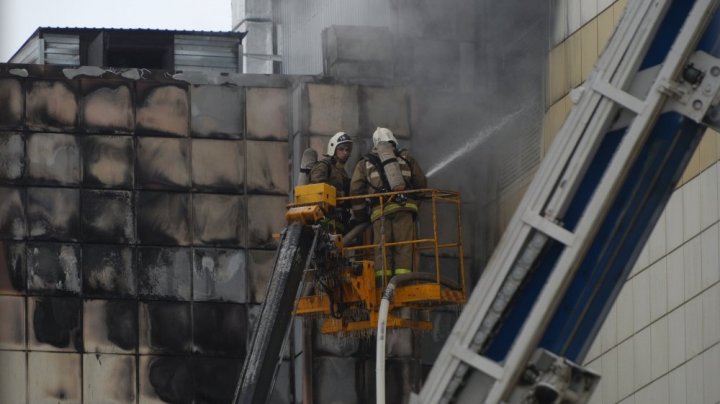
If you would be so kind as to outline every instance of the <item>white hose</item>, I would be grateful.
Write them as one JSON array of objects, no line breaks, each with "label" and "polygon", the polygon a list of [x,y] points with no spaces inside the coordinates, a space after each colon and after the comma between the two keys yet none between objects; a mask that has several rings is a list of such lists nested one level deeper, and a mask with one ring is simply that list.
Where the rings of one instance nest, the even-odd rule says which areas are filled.
[{"label": "white hose", "polygon": [[390,303],[395,290],[395,284],[390,281],[382,297],[378,313],[378,321],[376,347],[376,404],[385,404],[385,364],[386,342],[386,335],[387,321]]},{"label": "white hose", "polygon": [[[376,404],[385,404],[385,365],[386,343],[387,336],[386,333],[388,316],[390,304],[393,298],[396,287],[402,283],[412,281],[428,282],[428,283],[436,281],[435,275],[428,273],[412,272],[412,273],[394,276],[390,279],[381,299],[380,306],[378,312],[378,321],[376,341]],[[457,290],[458,287],[445,279],[441,279],[440,282]]]}]

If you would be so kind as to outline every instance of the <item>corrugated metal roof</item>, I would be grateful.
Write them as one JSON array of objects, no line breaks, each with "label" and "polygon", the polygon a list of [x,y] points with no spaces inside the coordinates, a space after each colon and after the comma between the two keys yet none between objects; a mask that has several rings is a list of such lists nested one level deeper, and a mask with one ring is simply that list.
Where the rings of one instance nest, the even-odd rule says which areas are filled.
[{"label": "corrugated metal roof", "polygon": [[241,40],[248,33],[244,32],[224,31],[185,30],[158,29],[142,28],[117,28],[95,27],[39,27],[33,36],[38,33],[62,33],[66,34],[75,33],[87,33],[110,32],[139,33],[163,33],[177,35],[197,35],[214,36],[235,37]]}]

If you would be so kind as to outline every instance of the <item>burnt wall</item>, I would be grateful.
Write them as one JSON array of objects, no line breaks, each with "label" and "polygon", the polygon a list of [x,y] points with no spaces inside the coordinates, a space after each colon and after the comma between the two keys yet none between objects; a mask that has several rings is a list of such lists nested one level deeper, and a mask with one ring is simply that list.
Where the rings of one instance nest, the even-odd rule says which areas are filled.
[{"label": "burnt wall", "polygon": [[[173,74],[143,70],[62,69],[50,66],[0,65],[0,314],[6,321],[0,332],[0,366],[18,371],[0,373],[0,402],[229,402],[270,275],[276,244],[273,235],[284,228],[284,212],[299,156],[308,145],[323,153],[328,137],[342,129],[357,139],[349,169],[371,145],[371,135],[376,126],[390,127],[406,147],[422,125],[424,95],[404,87],[359,84],[326,78],[246,75]],[[371,338],[321,336],[315,325],[296,326],[291,350],[281,367],[272,402],[298,402],[308,393],[317,402],[366,402],[374,397],[374,346]],[[405,402],[433,361],[455,316],[453,312],[433,314],[436,332],[420,335],[409,331],[391,332],[388,350],[388,397],[394,402]]]},{"label": "burnt wall", "polygon": [[0,65],[0,319],[0,402],[229,402],[244,357],[255,311],[263,299],[275,243],[272,234],[281,231],[289,186],[288,159],[288,89],[284,80],[255,78],[251,85],[227,80],[221,84],[176,79],[167,73],[142,70],[111,71],[62,69],[49,66]]}]

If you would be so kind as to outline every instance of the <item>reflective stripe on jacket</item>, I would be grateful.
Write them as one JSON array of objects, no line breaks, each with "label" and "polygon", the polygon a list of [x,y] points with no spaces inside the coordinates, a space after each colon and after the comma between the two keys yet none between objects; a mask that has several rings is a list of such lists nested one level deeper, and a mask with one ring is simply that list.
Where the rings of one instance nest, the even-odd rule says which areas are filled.
[{"label": "reflective stripe on jacket", "polygon": [[371,221],[375,221],[383,215],[389,215],[396,212],[400,211],[404,211],[417,212],[418,208],[416,204],[412,202],[408,202],[401,205],[393,202],[385,205],[381,215],[381,209],[379,205],[374,206],[371,213]]}]

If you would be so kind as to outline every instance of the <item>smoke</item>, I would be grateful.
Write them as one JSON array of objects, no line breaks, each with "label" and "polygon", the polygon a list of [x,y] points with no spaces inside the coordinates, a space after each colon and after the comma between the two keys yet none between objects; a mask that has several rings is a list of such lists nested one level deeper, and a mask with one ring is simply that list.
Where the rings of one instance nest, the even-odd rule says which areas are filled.
[{"label": "smoke", "polygon": [[510,123],[514,121],[515,118],[521,115],[532,107],[533,103],[528,103],[517,110],[505,116],[499,121],[491,126],[483,129],[475,136],[467,140],[463,145],[434,165],[428,170],[426,175],[430,177],[450,164],[459,158],[474,150],[486,141],[491,138],[492,135],[498,132]]}]

